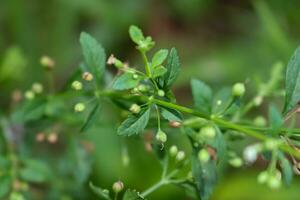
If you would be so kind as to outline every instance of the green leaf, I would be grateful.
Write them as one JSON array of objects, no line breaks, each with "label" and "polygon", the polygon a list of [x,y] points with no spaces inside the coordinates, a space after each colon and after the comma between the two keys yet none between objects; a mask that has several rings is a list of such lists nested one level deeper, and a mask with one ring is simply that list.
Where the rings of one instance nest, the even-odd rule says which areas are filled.
[{"label": "green leaf", "polygon": [[286,91],[284,110],[283,108],[283,113],[286,114],[297,105],[297,104],[300,100],[300,47],[298,47],[295,51],[293,55],[288,64],[286,74],[286,81],[285,88],[286,86],[285,93]]},{"label": "green leaf", "polygon": [[129,34],[132,40],[133,41],[137,44],[138,44],[145,39],[141,30],[141,29],[134,25],[131,25],[129,29]]},{"label": "green leaf", "polygon": [[212,109],[212,91],[209,86],[208,86],[203,82],[202,81],[193,79],[191,82],[192,91],[194,102],[195,108],[207,114],[210,114]]},{"label": "green leaf", "polygon": [[152,59],[152,64],[151,62],[152,67],[155,67],[160,65],[164,62],[168,55],[168,50],[166,49],[162,49],[158,51],[154,54],[154,55]]},{"label": "green leaf", "polygon": [[170,52],[169,56],[167,60],[167,66],[166,64],[167,70],[167,71],[165,75],[164,76],[164,82],[165,86],[169,88],[174,82],[176,79],[180,71],[180,67],[179,58],[177,54],[177,52],[175,48],[172,48]]},{"label": "green leaf", "polygon": [[159,77],[163,75],[167,72],[167,69],[164,67],[160,65],[158,66],[153,68],[152,75],[153,78],[155,78]]},{"label": "green leaf", "polygon": [[123,197],[123,200],[144,200],[144,199],[137,191],[133,190],[127,189]]},{"label": "green leaf", "polygon": [[8,175],[3,175],[5,176],[0,176],[0,198],[2,199],[6,199],[4,198],[7,194],[8,196],[8,194],[11,189],[12,181],[12,177]]},{"label": "green leaf", "polygon": [[198,195],[200,196],[201,200],[209,200],[215,186],[217,182],[217,170],[215,161],[211,160],[205,163],[201,163],[198,158],[197,154],[198,150],[194,150],[194,152],[192,156],[192,173],[196,183],[198,191]]},{"label": "green leaf", "polygon": [[161,113],[162,117],[169,121],[176,121],[181,122],[182,120],[182,115],[179,111],[172,109],[163,107],[159,107],[161,108]]},{"label": "green leaf", "polygon": [[25,181],[37,183],[40,183],[48,181],[52,178],[52,172],[48,165],[45,163],[39,160],[25,160],[24,163],[25,167],[20,170],[20,177]]},{"label": "green leaf", "polygon": [[125,136],[129,136],[140,133],[141,132],[144,130],[148,123],[150,115],[150,108],[148,108],[144,111],[143,109],[138,115],[130,115],[121,125],[118,129],[118,134],[121,135]]},{"label": "green leaf", "polygon": [[274,134],[279,133],[279,130],[282,126],[284,122],[284,121],[282,117],[281,113],[279,113],[279,112],[274,105],[270,105],[269,110],[269,120],[272,131]]},{"label": "green leaf", "polygon": [[95,120],[98,113],[100,109],[100,103],[97,103],[91,111],[88,116],[80,130],[80,132],[84,132],[85,131],[92,125]]},{"label": "green leaf", "polygon": [[291,185],[291,184],[293,177],[293,169],[290,162],[289,161],[285,156],[285,155],[281,153],[279,156],[280,161],[280,165],[282,170],[283,179],[283,183],[287,186]]},{"label": "green leaf", "polygon": [[213,104],[212,112],[215,113],[215,114],[224,112],[228,107],[230,103],[232,97],[232,93],[231,88],[227,87],[223,87],[225,88],[222,88],[214,95]]},{"label": "green leaf", "polygon": [[93,74],[99,84],[102,79],[102,75],[104,74],[106,57],[105,52],[102,46],[98,43],[96,39],[95,39],[90,35],[84,32],[82,32],[80,36],[80,41],[83,52],[84,57],[86,66],[91,73]]},{"label": "green leaf", "polygon": [[139,84],[140,80],[140,77],[136,79],[133,78],[134,73],[126,72],[125,73],[119,76],[115,81],[112,87],[116,90],[123,90],[130,89],[135,87]]},{"label": "green leaf", "polygon": [[91,181],[89,184],[89,186],[91,189],[97,196],[102,198],[106,200],[112,200],[110,196],[109,195],[109,191],[108,193],[104,191],[105,190],[99,187],[97,187],[94,185],[93,184]]}]

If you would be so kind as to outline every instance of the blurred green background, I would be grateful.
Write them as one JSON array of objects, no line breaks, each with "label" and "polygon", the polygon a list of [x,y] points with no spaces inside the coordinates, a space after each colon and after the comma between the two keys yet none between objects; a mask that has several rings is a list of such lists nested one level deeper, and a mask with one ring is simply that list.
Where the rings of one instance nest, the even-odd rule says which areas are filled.
[{"label": "blurred green background", "polygon": [[[89,32],[103,44],[108,56],[111,52],[123,60],[129,60],[131,64],[140,62],[138,55],[128,36],[128,28],[132,23],[140,26],[146,34],[153,36],[157,48],[162,47],[167,48],[176,47],[181,57],[183,71],[176,83],[175,91],[181,103],[190,103],[189,83],[191,78],[198,78],[207,82],[216,88],[222,85],[229,85],[237,81],[243,81],[247,80],[247,84],[255,86],[256,80],[263,80],[269,77],[271,66],[278,61],[286,62],[299,43],[300,37],[300,17],[299,13],[300,1],[296,0],[275,0],[271,1],[255,0],[251,1],[223,0],[70,0],[0,0],[0,104],[2,108],[8,103],[11,91],[16,88],[23,89],[27,87],[35,81],[43,81],[42,69],[39,64],[40,56],[49,55],[57,62],[55,72],[57,85],[62,87],[66,80],[82,59],[78,38],[81,31]],[[125,140],[116,136],[116,123],[119,123],[118,117],[103,109],[102,127],[89,132],[86,137],[95,143],[93,171],[90,178],[97,184],[109,188],[113,182],[119,179],[123,180],[127,187],[142,190],[154,183],[159,177],[160,170],[159,165],[154,156],[146,152],[144,146],[139,140],[131,139]],[[212,199],[217,200],[237,200],[244,199],[269,200],[299,200],[299,182],[295,181],[292,187],[274,192],[256,183],[256,175],[261,166],[251,171],[246,169],[236,170],[228,169],[223,177]],[[171,186],[166,187],[150,196],[151,199],[188,199],[180,189]],[[125,142],[128,147],[128,153],[130,157],[130,165],[126,167],[122,165],[122,147]],[[170,139],[175,141],[179,134]],[[181,147],[185,146],[183,141]]]}]

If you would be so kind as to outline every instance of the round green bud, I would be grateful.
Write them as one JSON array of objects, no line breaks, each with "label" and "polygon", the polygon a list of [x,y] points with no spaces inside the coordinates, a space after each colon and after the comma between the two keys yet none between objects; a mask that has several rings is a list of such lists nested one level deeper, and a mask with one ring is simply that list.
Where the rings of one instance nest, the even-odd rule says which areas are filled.
[{"label": "round green bud", "polygon": [[261,105],[263,101],[263,97],[261,96],[256,96],[253,101],[254,105],[257,107]]},{"label": "round green bud", "polygon": [[277,189],[280,188],[281,184],[281,182],[280,177],[279,179],[276,175],[273,175],[269,176],[269,177],[267,181],[267,186],[268,184],[269,188],[273,189]]},{"label": "round green bud", "polygon": [[43,92],[43,85],[39,83],[34,83],[32,86],[32,91],[37,94],[39,94]]},{"label": "round green bud", "polygon": [[132,104],[129,110],[133,113],[136,114],[137,114],[141,111],[141,107],[140,106],[136,104]]},{"label": "round green bud", "polygon": [[241,158],[237,157],[233,158],[229,160],[229,164],[233,166],[234,167],[238,168],[242,166],[243,164],[243,162]]},{"label": "round green bud", "polygon": [[55,64],[54,60],[47,56],[43,56],[42,58],[41,56],[40,63],[41,65],[47,69],[51,70],[51,68],[52,70]]},{"label": "round green bud", "polygon": [[178,161],[179,162],[184,160],[185,158],[185,152],[183,151],[179,151],[176,156],[176,161]]},{"label": "round green bud", "polygon": [[170,155],[173,157],[175,157],[177,155],[178,151],[178,149],[176,145],[172,145],[169,150]]},{"label": "round green bud", "polygon": [[245,85],[242,83],[237,83],[233,85],[232,90],[232,95],[235,96],[239,97],[244,95],[245,91]]},{"label": "round green bud", "polygon": [[199,161],[203,163],[207,163],[210,159],[210,155],[208,151],[205,149],[201,149],[198,153],[198,157]]},{"label": "round green bud", "polygon": [[261,172],[260,172],[257,178],[258,183],[262,184],[267,182],[269,178],[269,174],[268,171],[263,171]]},{"label": "round green bud", "polygon": [[75,103],[74,110],[76,112],[83,112],[85,110],[85,106],[84,103],[77,103],[76,105]]},{"label": "round green bud", "polygon": [[73,81],[71,87],[73,88],[71,89],[77,90],[81,90],[83,87],[82,83],[79,81]]},{"label": "round green bud", "polygon": [[220,106],[222,104],[222,100],[217,100],[216,104],[218,105],[216,106]]},{"label": "round green bud", "polygon": [[216,131],[214,127],[210,126],[208,126],[201,128],[200,133],[200,135],[201,135],[206,138],[208,139],[212,139],[215,138],[216,134]]},{"label": "round green bud", "polygon": [[267,123],[266,119],[262,116],[257,116],[254,120],[254,125],[257,126],[261,127],[265,127]]},{"label": "round green bud", "polygon": [[165,143],[167,141],[167,137],[166,133],[160,130],[159,130],[156,135],[156,140],[162,143]]},{"label": "round green bud", "polygon": [[157,96],[164,97],[165,96],[165,92],[162,90],[158,90],[157,94],[159,95]]},{"label": "round green bud", "polygon": [[119,181],[118,181],[114,183],[112,187],[112,188],[115,193],[119,193],[120,192],[124,189],[124,186],[123,182]]},{"label": "round green bud", "polygon": [[136,74],[133,74],[132,78],[136,80],[137,79],[140,77]]},{"label": "round green bud", "polygon": [[27,91],[26,91],[24,95],[26,99],[31,100],[35,98],[35,95],[33,91],[29,90]]}]

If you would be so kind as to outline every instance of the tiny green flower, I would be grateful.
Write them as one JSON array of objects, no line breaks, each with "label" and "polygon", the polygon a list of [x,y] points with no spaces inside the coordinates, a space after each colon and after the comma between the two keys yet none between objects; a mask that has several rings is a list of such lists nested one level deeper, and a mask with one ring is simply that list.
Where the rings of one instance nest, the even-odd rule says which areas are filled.
[{"label": "tiny green flower", "polygon": [[201,149],[198,153],[198,158],[201,163],[206,163],[210,160],[210,156],[209,152],[205,149]]},{"label": "tiny green flower", "polygon": [[254,124],[257,126],[261,127],[265,127],[267,123],[266,119],[262,116],[257,116],[254,120]]},{"label": "tiny green flower", "polygon": [[216,134],[216,131],[214,127],[210,126],[206,126],[202,128],[201,127],[200,134],[201,135],[206,138],[208,139],[212,139],[215,138]]},{"label": "tiny green flower", "polygon": [[71,86],[73,86],[71,87],[75,90],[82,90],[83,86],[81,82],[79,81],[73,81]]},{"label": "tiny green flower", "polygon": [[123,182],[119,181],[118,181],[114,183],[112,187],[112,188],[115,193],[119,193],[120,192],[124,189],[124,186]]},{"label": "tiny green flower", "polygon": [[176,161],[179,162],[184,160],[186,155],[185,156],[185,152],[183,151],[179,151],[176,156]]},{"label": "tiny green flower", "polygon": [[243,164],[243,162],[241,158],[237,157],[233,158],[229,160],[229,164],[233,166],[234,167],[238,168],[242,166]]},{"label": "tiny green flower", "polygon": [[83,112],[85,110],[85,106],[84,103],[77,103],[74,107],[75,112]]},{"label": "tiny green flower", "polygon": [[32,86],[32,91],[37,94],[39,94],[43,92],[43,85],[39,83],[34,83]]},{"label": "tiny green flower", "polygon": [[239,97],[244,95],[246,88],[245,90],[245,85],[242,83],[237,83],[233,85],[232,90],[232,95],[235,96]]},{"label": "tiny green flower", "polygon": [[129,110],[133,113],[136,114],[137,114],[141,111],[141,107],[140,106],[136,104],[132,104]]},{"label": "tiny green flower", "polygon": [[27,91],[26,91],[24,95],[26,99],[31,100],[35,98],[35,93],[33,91],[29,90]]},{"label": "tiny green flower", "polygon": [[165,143],[167,140],[167,134],[164,132],[160,130],[156,133],[156,140],[162,143]]},{"label": "tiny green flower", "polygon": [[170,155],[173,157],[175,157],[177,155],[178,151],[178,147],[176,145],[172,145],[169,150]]},{"label": "tiny green flower", "polygon": [[165,96],[165,92],[162,90],[158,90],[157,94],[159,95],[157,96],[164,97]]}]

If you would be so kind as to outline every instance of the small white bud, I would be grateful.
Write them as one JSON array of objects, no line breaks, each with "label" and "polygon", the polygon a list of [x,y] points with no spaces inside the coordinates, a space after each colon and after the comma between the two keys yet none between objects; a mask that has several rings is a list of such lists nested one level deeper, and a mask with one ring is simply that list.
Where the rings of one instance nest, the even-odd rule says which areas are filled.
[{"label": "small white bud", "polygon": [[93,79],[93,75],[89,72],[84,72],[82,75],[82,79],[86,81],[92,81]]},{"label": "small white bud", "polygon": [[26,99],[31,100],[35,98],[35,95],[33,91],[29,90],[27,91],[26,91],[24,95]]},{"label": "small white bud", "polygon": [[83,112],[85,109],[85,105],[82,103],[77,103],[74,107],[75,112]]},{"label": "small white bud", "polygon": [[178,149],[176,145],[172,145],[169,150],[170,155],[173,157],[177,155],[178,151]]},{"label": "small white bud", "polygon": [[176,161],[178,161],[179,162],[184,160],[185,158],[185,152],[183,151],[179,151],[176,156]]},{"label": "small white bud", "polygon": [[129,110],[133,113],[136,114],[137,114],[141,111],[141,107],[140,106],[136,104],[132,104]]},{"label": "small white bud", "polygon": [[39,94],[43,92],[43,85],[39,83],[34,83],[32,86],[32,91],[37,94]]},{"label": "small white bud", "polygon": [[120,192],[124,189],[124,186],[123,182],[119,181],[118,181],[114,183],[112,187],[112,188],[115,193],[119,193]]},{"label": "small white bud", "polygon": [[162,143],[165,143],[167,140],[167,134],[164,132],[160,130],[159,130],[156,135],[156,140]]},{"label": "small white bud", "polygon": [[71,83],[73,84],[71,85],[74,90],[82,90],[83,86],[81,82],[79,81],[75,81]]}]

